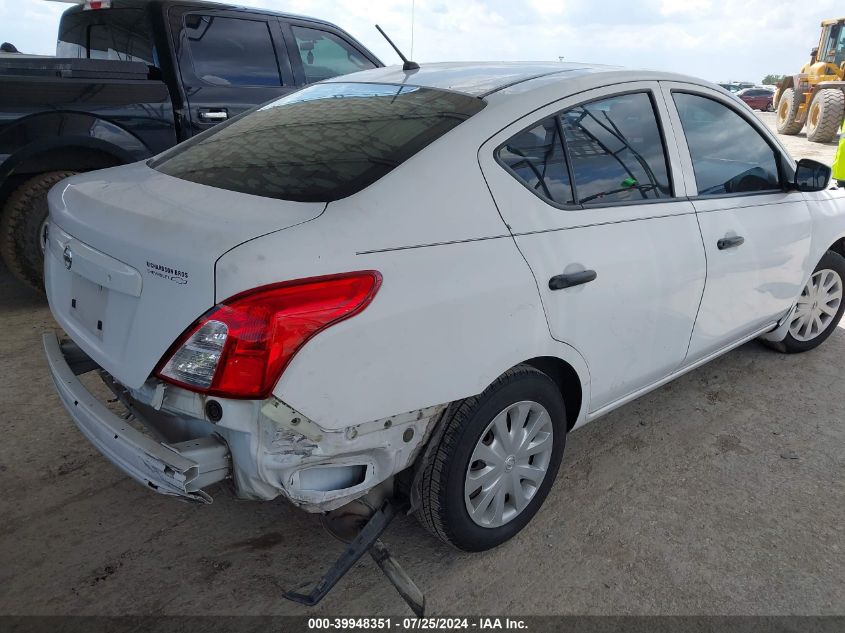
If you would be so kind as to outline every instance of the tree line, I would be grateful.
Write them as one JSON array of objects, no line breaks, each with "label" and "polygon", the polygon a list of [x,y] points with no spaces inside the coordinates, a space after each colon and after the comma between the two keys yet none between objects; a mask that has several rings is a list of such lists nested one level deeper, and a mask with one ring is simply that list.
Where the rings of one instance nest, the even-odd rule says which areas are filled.
[{"label": "tree line", "polygon": [[784,79],[785,75],[773,74],[767,74],[762,80],[762,85],[776,85],[780,83]]}]

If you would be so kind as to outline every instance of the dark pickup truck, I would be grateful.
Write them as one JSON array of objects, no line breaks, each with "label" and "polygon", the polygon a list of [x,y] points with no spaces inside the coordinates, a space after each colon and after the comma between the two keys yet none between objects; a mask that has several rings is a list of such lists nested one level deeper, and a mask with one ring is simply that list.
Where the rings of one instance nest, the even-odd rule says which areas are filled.
[{"label": "dark pickup truck", "polygon": [[342,74],[382,66],[378,58],[348,34],[330,23],[305,17],[211,3],[170,0],[116,0],[71,8],[61,16],[56,58],[5,54],[0,59],[0,254],[12,273],[34,288],[41,289],[46,193],[55,183],[76,172],[98,169],[145,159],[250,108],[314,82]]}]

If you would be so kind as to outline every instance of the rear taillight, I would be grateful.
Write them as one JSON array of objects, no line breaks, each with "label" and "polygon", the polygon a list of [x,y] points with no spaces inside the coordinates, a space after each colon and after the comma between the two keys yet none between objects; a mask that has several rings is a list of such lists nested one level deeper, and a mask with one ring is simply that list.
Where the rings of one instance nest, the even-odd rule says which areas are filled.
[{"label": "rear taillight", "polygon": [[381,283],[381,275],[375,271],[363,271],[294,281],[266,286],[237,295],[216,306],[197,321],[171,348],[154,371],[159,378],[194,391],[223,397],[261,399],[269,396],[286,365],[307,340],[331,325],[361,312],[373,299]]}]

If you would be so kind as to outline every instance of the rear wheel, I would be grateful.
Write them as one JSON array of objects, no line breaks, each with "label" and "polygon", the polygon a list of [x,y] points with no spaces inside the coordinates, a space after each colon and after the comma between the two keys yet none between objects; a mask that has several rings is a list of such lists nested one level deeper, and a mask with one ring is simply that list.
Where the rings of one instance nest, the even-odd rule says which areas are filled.
[{"label": "rear wheel", "polygon": [[504,374],[481,394],[452,405],[441,423],[445,426],[434,447],[434,452],[420,479],[420,507],[417,514],[422,524],[441,540],[465,551],[483,551],[501,544],[514,536],[528,523],[542,504],[556,476],[565,445],[566,419],[564,403],[557,385],[545,374],[527,365],[522,365]]},{"label": "rear wheel", "polygon": [[767,343],[771,347],[785,353],[794,353],[808,351],[818,346],[828,338],[841,319],[845,305],[843,298],[843,288],[845,288],[845,258],[833,251],[828,251],[821,259],[803,290],[791,315],[788,333],[783,341]]},{"label": "rear wheel", "polygon": [[794,89],[789,88],[784,90],[778,102],[776,122],[776,126],[778,133],[786,135],[795,135],[799,133],[803,126],[803,122],[796,122],[798,110],[800,104],[796,98]]},{"label": "rear wheel", "polygon": [[48,214],[47,197],[50,188],[62,180],[77,173],[73,171],[55,171],[40,174],[27,180],[12,192],[3,208],[0,218],[0,255],[8,268],[19,280],[38,291],[43,292],[43,271],[44,233]]},{"label": "rear wheel", "polygon": [[845,96],[839,89],[822,89],[812,100],[807,119],[807,139],[813,142],[826,143],[837,137],[845,111]]}]

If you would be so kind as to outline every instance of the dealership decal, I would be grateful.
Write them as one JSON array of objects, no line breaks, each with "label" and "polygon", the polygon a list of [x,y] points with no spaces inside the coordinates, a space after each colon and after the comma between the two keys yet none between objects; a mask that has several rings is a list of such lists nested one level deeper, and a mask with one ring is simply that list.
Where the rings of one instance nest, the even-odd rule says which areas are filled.
[{"label": "dealership decal", "polygon": [[146,263],[148,273],[155,276],[183,285],[188,283],[188,273],[184,271],[160,264],[148,261]]}]

